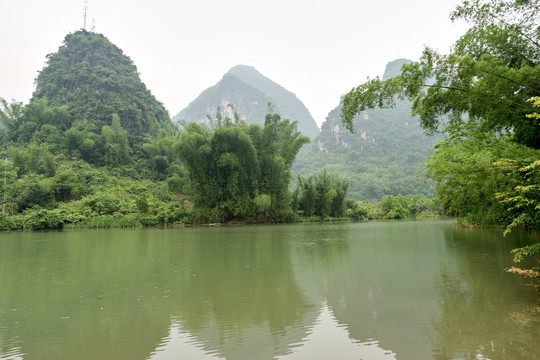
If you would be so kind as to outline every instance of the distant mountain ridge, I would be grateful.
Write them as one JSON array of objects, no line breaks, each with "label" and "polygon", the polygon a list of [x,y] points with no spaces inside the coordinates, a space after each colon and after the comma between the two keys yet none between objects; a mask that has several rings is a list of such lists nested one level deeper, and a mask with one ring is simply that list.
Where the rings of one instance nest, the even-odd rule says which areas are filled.
[{"label": "distant mountain ridge", "polygon": [[[418,194],[433,195],[434,187],[431,182],[425,183],[422,177],[417,174],[420,164],[432,150],[435,143],[440,140],[440,136],[427,136],[420,127],[418,120],[411,116],[411,102],[397,100],[395,108],[366,110],[354,118],[354,134],[347,131],[341,122],[340,117],[342,106],[338,106],[330,112],[321,127],[321,132],[310,144],[305,146],[299,154],[293,168],[294,172],[303,176],[317,174],[324,168],[350,182],[349,196],[354,199],[375,201],[386,195],[401,195]],[[388,63],[383,78],[387,79],[399,74],[402,65],[412,61],[405,59],[399,59]]]},{"label": "distant mountain ridge", "polygon": [[238,65],[229,70],[217,84],[205,90],[192,102],[172,119],[174,123],[183,120],[188,122],[207,123],[207,115],[214,116],[218,106],[224,114],[231,110],[226,108],[228,104],[233,105],[240,115],[240,117],[248,123],[253,123],[263,125],[265,117],[269,110],[268,105],[270,103],[274,112],[292,121],[298,121],[298,128],[304,135],[314,138],[320,132],[315,121],[304,104],[291,92],[263,75],[252,66]]},{"label": "distant mountain ridge", "polygon": [[407,59],[402,58],[391,61],[386,65],[384,74],[383,75],[382,80],[386,80],[396,76],[400,74],[401,73],[401,69],[403,65],[412,63],[414,61]]}]

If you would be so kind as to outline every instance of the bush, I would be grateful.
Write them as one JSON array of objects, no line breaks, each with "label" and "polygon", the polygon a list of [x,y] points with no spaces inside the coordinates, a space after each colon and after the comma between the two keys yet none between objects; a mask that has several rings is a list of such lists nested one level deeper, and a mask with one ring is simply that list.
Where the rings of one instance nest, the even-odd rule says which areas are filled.
[{"label": "bush", "polygon": [[140,225],[140,221],[139,220],[135,214],[131,214],[119,215],[115,216],[115,217],[113,226],[118,227],[136,227]]},{"label": "bush", "polygon": [[356,219],[363,220],[368,219],[368,207],[362,202],[358,201],[352,204],[352,216],[356,218]]},{"label": "bush", "polygon": [[51,210],[44,209],[38,208],[33,209],[29,209],[24,213],[23,226],[24,229],[36,230],[55,229],[61,229],[66,221],[65,213],[63,213],[57,209]]},{"label": "bush", "polygon": [[3,230],[9,230],[22,228],[22,221],[20,220],[20,216],[12,216],[4,215],[0,214],[0,229]]},{"label": "bush", "polygon": [[21,211],[36,206],[43,207],[47,207],[52,199],[52,195],[50,191],[44,186],[38,182],[27,184],[19,195],[15,198],[15,202],[20,212]]},{"label": "bush", "polygon": [[272,202],[270,196],[266,194],[262,194],[257,196],[253,199],[253,200],[257,213],[260,214],[267,213],[267,212],[270,207]]},{"label": "bush", "polygon": [[186,180],[182,178],[176,174],[172,175],[167,181],[168,190],[173,193],[183,193],[185,192]]},{"label": "bush", "polygon": [[410,216],[409,205],[408,199],[401,195],[396,196],[388,195],[383,197],[381,202],[381,206],[384,212],[385,217],[391,219],[402,219]]},{"label": "bush", "polygon": [[82,205],[87,206],[95,212],[100,215],[111,215],[125,207],[125,203],[115,195],[108,192],[98,192],[98,193],[88,196],[82,199]]},{"label": "bush", "polygon": [[138,221],[139,219],[140,224],[147,227],[148,226],[154,226],[162,224],[158,216],[154,215],[145,215],[143,216],[139,216]]}]

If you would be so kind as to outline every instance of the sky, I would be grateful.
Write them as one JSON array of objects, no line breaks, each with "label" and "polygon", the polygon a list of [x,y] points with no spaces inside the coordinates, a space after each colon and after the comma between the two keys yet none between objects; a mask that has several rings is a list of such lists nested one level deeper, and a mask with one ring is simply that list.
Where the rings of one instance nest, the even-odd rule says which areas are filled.
[{"label": "sky", "polygon": [[[101,33],[130,57],[138,69],[142,80],[157,99],[163,103],[172,117],[182,110],[205,89],[216,84],[229,69],[238,64],[253,66],[264,75],[294,93],[304,103],[320,127],[330,111],[338,105],[341,96],[370,77],[382,76],[386,63],[398,58],[418,59],[425,45],[448,54],[452,45],[468,28],[464,22],[452,23],[448,16],[461,0],[324,0],[277,0],[269,1],[247,0],[151,0],[87,0],[86,29]],[[2,0],[0,7],[0,98],[28,103],[34,89],[34,80],[45,64],[46,55],[57,51],[66,35],[84,27],[85,0]]]}]

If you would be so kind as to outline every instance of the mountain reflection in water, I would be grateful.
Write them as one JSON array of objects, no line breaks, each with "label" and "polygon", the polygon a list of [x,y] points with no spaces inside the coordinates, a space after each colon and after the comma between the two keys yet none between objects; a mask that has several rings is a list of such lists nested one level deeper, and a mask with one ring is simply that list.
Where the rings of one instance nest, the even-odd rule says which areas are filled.
[{"label": "mountain reflection in water", "polygon": [[[259,356],[253,357],[253,351],[245,351],[241,348],[237,349],[236,359],[269,359],[273,358],[277,360],[300,360],[329,359],[337,357],[341,360],[396,360],[395,353],[380,348],[378,342],[372,338],[362,342],[350,338],[346,325],[340,325],[325,300],[321,305],[320,311],[307,336],[297,343],[289,344],[285,355],[275,354],[271,356],[272,348],[259,349],[255,351]],[[168,335],[148,360],[160,360],[177,359],[180,353],[184,359],[197,360],[223,359],[219,355],[217,350],[211,351],[204,351],[204,345],[197,342],[197,338],[183,331],[177,320],[173,319]],[[244,355],[248,353],[252,354],[248,358]],[[248,348],[251,344],[245,344]]]},{"label": "mountain reflection in water", "polygon": [[141,359],[314,360],[320,359],[411,360],[489,359],[494,360],[525,360],[540,359],[540,298],[517,276],[503,271],[513,264],[510,249],[540,240],[535,234],[515,233],[503,238],[500,231],[456,229],[452,220],[427,221],[293,224],[266,226],[227,226],[216,228],[124,229],[48,232],[17,232],[0,234],[0,360],[96,359],[135,360]]}]

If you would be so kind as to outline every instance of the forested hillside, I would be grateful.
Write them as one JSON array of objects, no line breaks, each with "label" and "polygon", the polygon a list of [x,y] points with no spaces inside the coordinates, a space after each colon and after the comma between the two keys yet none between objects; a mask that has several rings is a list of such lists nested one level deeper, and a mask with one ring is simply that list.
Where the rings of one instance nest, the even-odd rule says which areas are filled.
[{"label": "forested hillside", "polygon": [[[145,226],[207,222],[240,221],[273,222],[294,220],[303,191],[290,192],[291,168],[299,149],[310,140],[298,131],[296,121],[282,120],[279,114],[265,114],[262,124],[247,125],[234,114],[234,122],[228,116],[226,106],[209,128],[190,123],[183,131],[174,126],[162,104],[157,101],[141,81],[133,62],[102,35],[82,30],[66,36],[58,52],[48,55],[45,66],[36,79],[36,91],[28,104],[0,99],[0,155],[4,160],[0,167],[5,180],[0,185],[3,202],[0,217],[0,229],[44,229],[72,227]],[[313,199],[318,207],[331,208],[334,213],[344,214],[345,209],[346,187],[338,193],[327,183]],[[297,103],[301,104],[292,93],[276,94],[286,91],[252,69],[234,68],[243,78],[252,76],[251,81],[274,97],[266,100],[294,98]],[[256,100],[262,94],[235,75],[228,74],[235,82]]]},{"label": "forested hillside", "polygon": [[[433,145],[442,138],[438,136],[427,136],[421,129],[417,118],[411,116],[411,102],[399,101],[393,109],[374,109],[365,111],[357,115],[354,120],[354,133],[349,132],[343,125],[340,117],[342,106],[341,104],[330,112],[321,127],[321,132],[310,144],[305,146],[300,153],[294,167],[295,172],[302,175],[317,173],[322,167],[350,181],[349,196],[354,199],[378,201],[384,195],[403,195],[422,194],[432,197],[434,190],[433,182],[425,182],[420,166],[422,162],[433,149]],[[411,62],[404,59],[399,59],[389,63],[386,68],[384,78],[389,78],[398,74],[402,65]]]},{"label": "forested hillside", "polygon": [[184,192],[185,178],[183,167],[174,154],[172,148],[178,134],[162,104],[156,100],[140,79],[134,64],[122,51],[101,34],[81,30],[67,35],[58,51],[47,56],[46,64],[36,79],[36,91],[28,104],[0,99],[0,153],[4,159],[1,170],[5,180],[0,186],[4,200],[0,222],[0,227],[37,229],[61,227],[68,224],[87,226],[151,224],[161,224],[179,220],[186,216],[184,205],[179,199]]},{"label": "forested hillside", "polygon": [[232,118],[232,109],[227,105],[232,105],[243,120],[250,124],[264,124],[266,114],[273,112],[280,114],[282,118],[298,122],[298,127],[301,133],[313,139],[319,132],[317,125],[305,105],[291,92],[264,76],[251,66],[239,65],[229,70],[218,83],[202,92],[199,96],[177,115],[172,118],[174,122],[182,121],[208,124],[207,114],[214,118],[218,107]]},{"label": "forested hillside", "polygon": [[140,144],[147,133],[156,133],[161,128],[165,128],[168,132],[172,131],[169,114],[160,102],[156,100],[140,79],[135,65],[123,52],[103,35],[82,30],[66,36],[63,44],[56,53],[48,54],[45,66],[36,79],[36,88],[31,101],[46,100],[48,105],[53,107],[66,106],[73,123],[65,125],[77,125],[82,122],[86,126],[92,125],[99,129],[104,125],[111,125],[111,114],[115,113],[119,116],[122,127],[128,132],[130,145]]}]

